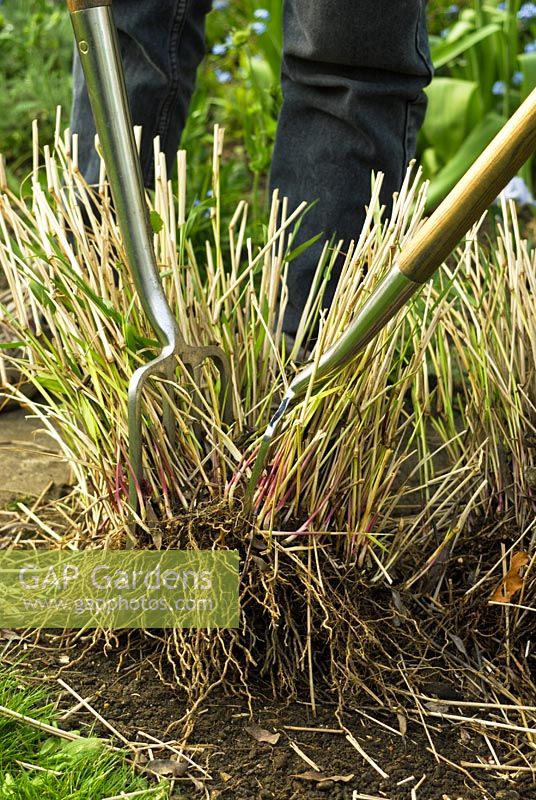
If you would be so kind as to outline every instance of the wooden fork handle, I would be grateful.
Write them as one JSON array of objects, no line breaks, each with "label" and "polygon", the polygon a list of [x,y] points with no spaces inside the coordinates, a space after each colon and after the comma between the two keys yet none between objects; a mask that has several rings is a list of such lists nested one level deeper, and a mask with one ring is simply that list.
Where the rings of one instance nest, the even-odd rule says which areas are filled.
[{"label": "wooden fork handle", "polygon": [[397,266],[405,276],[419,283],[427,281],[440,265],[449,255],[472,225],[476,222],[522,165],[536,151],[536,89],[534,89],[501,130],[404,249],[397,261]]}]

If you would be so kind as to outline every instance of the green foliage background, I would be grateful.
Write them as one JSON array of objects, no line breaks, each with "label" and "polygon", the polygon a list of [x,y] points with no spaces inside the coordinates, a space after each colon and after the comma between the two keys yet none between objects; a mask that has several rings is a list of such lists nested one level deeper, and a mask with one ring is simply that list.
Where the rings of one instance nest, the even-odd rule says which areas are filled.
[{"label": "green foliage background", "polygon": [[[447,192],[536,83],[536,4],[518,1],[465,0],[456,5],[442,0],[429,0],[428,21],[436,75],[429,91],[429,112],[419,139],[419,156],[426,176],[432,180],[430,205],[434,204]],[[226,128],[226,150],[221,185],[230,209],[239,198],[250,200],[254,225],[265,221],[267,179],[280,101],[279,75],[281,44],[281,0],[216,0],[207,21],[207,57],[199,71],[198,84],[183,141],[189,157],[190,202],[199,204],[199,236],[203,234],[207,197],[211,184],[212,125],[217,122]],[[6,157],[11,181],[22,180],[31,168],[31,122],[38,119],[42,143],[52,141],[57,105],[63,106],[63,123],[68,124],[71,90],[72,35],[64,0],[2,0],[0,8],[0,150]],[[532,187],[532,168],[529,163],[521,174]]]}]

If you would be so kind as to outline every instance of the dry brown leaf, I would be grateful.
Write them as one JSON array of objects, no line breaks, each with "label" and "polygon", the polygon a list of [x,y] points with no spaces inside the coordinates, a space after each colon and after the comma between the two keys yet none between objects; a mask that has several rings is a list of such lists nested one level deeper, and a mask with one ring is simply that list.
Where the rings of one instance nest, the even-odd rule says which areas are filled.
[{"label": "dry brown leaf", "polygon": [[464,644],[462,640],[459,636],[453,634],[449,634],[453,642],[457,648],[464,656],[468,658],[468,654]]},{"label": "dry brown leaf", "polygon": [[461,727],[459,732],[460,734],[460,738],[461,742],[466,743],[470,742],[473,738],[470,730],[463,727]]},{"label": "dry brown leaf", "polygon": [[396,713],[399,729],[402,736],[405,736],[407,731],[407,719],[405,715],[399,712]]},{"label": "dry brown leaf", "polygon": [[254,723],[245,727],[246,732],[250,735],[257,741],[263,743],[267,743],[271,745],[276,745],[278,742],[280,737],[280,733],[272,733],[262,728]]},{"label": "dry brown leaf", "polygon": [[13,630],[9,629],[0,629],[0,639],[3,639],[11,641],[14,640],[20,640],[23,638]]},{"label": "dry brown leaf", "polygon": [[155,759],[148,761],[146,768],[156,775],[163,776],[181,777],[186,773],[189,767],[188,763],[185,761],[178,762],[170,759]]},{"label": "dry brown leaf", "polygon": [[259,556],[253,555],[252,559],[259,569],[260,571],[264,573],[269,571],[270,569],[270,565],[264,559]]},{"label": "dry brown leaf", "polygon": [[352,780],[354,777],[353,773],[345,776],[339,775],[328,775],[313,770],[298,774],[294,774],[290,777],[311,782],[321,783],[329,781],[346,783]]},{"label": "dry brown leaf", "polygon": [[151,528],[151,537],[153,541],[154,546],[156,550],[162,550],[162,542],[163,538],[161,530],[157,528]]},{"label": "dry brown leaf", "polygon": [[522,589],[524,583],[523,578],[521,573],[525,566],[529,563],[530,559],[529,555],[524,551],[520,551],[512,556],[510,569],[492,595],[488,602],[507,603]]}]

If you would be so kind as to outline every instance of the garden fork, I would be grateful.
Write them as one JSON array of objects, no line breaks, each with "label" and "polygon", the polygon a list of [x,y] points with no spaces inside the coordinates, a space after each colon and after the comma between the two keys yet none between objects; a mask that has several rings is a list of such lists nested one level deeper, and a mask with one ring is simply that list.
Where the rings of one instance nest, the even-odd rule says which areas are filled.
[{"label": "garden fork", "polygon": [[[138,496],[142,479],[141,395],[145,383],[150,376],[159,375],[171,382],[180,358],[192,378],[197,368],[208,358],[214,360],[219,372],[224,422],[232,422],[232,408],[230,388],[230,365],[226,354],[219,346],[192,346],[185,342],[164,293],[156,263],[140,165],[133,130],[117,33],[113,18],[110,0],[67,0],[76,42],[80,56],[98,136],[111,189],[128,264],[144,311],[162,348],[157,357],[134,371],[128,389],[129,485],[129,503],[135,513],[138,507]],[[168,398],[164,398],[163,422],[171,448],[175,440],[175,429],[171,404]]]}]

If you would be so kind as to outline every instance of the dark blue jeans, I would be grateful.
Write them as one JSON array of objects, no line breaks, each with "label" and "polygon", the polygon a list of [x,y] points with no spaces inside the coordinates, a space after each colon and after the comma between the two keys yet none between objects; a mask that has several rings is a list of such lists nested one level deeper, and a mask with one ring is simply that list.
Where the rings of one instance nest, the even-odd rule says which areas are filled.
[{"label": "dark blue jeans", "polygon": [[[399,188],[408,160],[414,155],[416,136],[424,116],[426,104],[422,89],[429,83],[432,73],[427,41],[425,13],[426,0],[285,0],[282,78],[283,99],[271,169],[271,184],[289,199],[290,211],[303,200],[317,202],[304,218],[296,245],[322,231],[327,239],[333,235],[348,241],[358,236],[364,217],[364,206],[370,198],[371,172],[383,171],[385,177],[381,199],[389,210],[392,193]],[[113,7],[120,38],[134,123],[143,126],[141,160],[146,185],[153,184],[152,139],[158,134],[171,171],[194,87],[196,70],[204,54],[204,21],[212,0],[114,0]],[[79,136],[80,169],[91,184],[98,180],[99,161],[93,146],[94,128],[79,62],[75,57],[73,105],[71,127]],[[289,301],[284,326],[287,333],[295,333],[311,284],[321,248],[320,241],[291,264],[289,272]],[[336,268],[328,289],[327,303],[332,297],[338,277]]]}]

